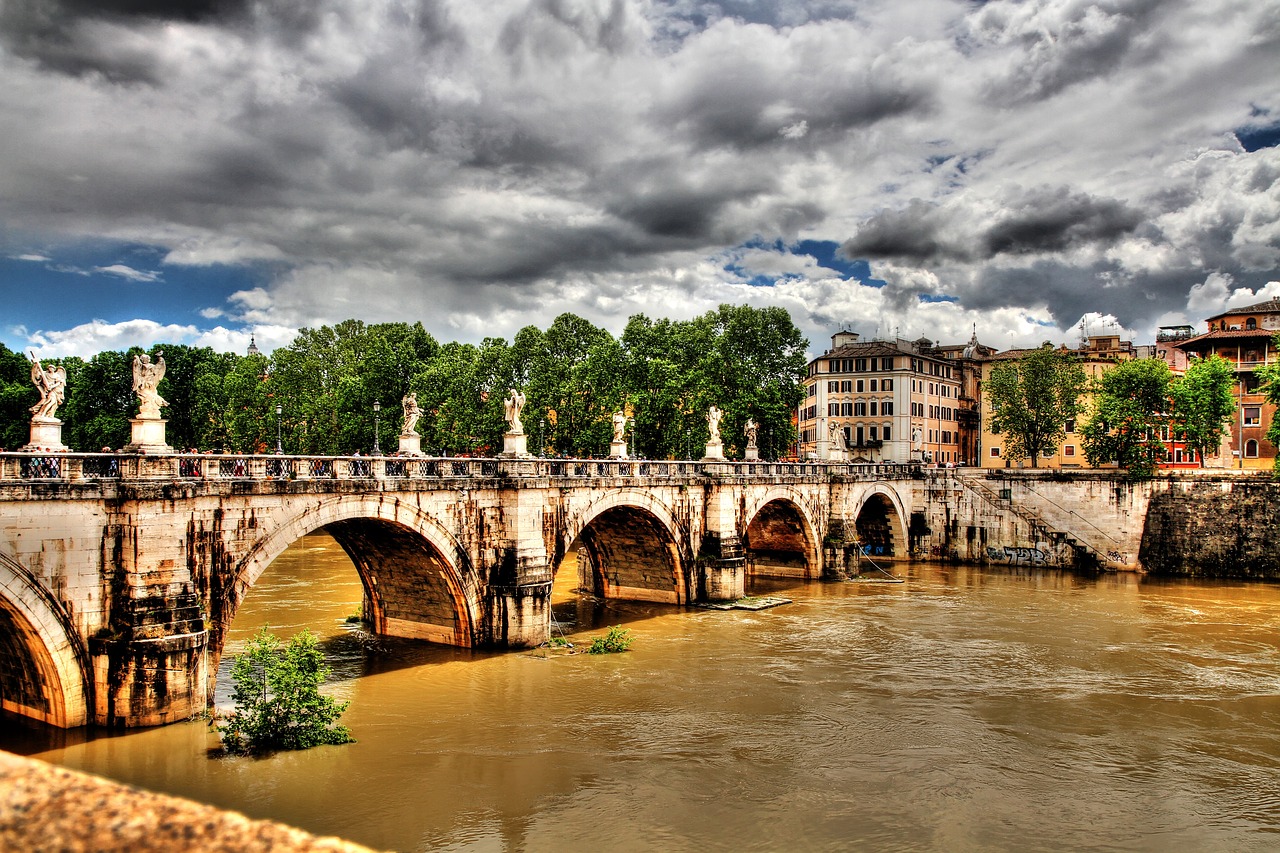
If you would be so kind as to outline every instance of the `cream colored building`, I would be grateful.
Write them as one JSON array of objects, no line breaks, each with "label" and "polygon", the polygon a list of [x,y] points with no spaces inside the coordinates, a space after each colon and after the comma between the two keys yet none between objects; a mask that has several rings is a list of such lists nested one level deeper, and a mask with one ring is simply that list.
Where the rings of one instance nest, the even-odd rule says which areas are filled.
[{"label": "cream colored building", "polygon": [[930,340],[860,340],[856,333],[843,331],[833,336],[831,348],[809,364],[805,398],[798,410],[799,451],[802,458],[835,459],[862,462],[901,462],[918,461],[954,464],[960,461],[960,369],[953,361],[936,353]]}]

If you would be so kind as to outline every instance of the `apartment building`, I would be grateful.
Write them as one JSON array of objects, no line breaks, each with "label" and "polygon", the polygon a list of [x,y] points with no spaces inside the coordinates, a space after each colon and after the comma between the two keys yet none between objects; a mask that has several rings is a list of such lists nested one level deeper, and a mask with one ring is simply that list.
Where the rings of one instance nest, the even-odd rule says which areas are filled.
[{"label": "apartment building", "polygon": [[798,410],[799,451],[803,458],[832,459],[865,462],[897,462],[918,461],[954,464],[961,462],[960,420],[961,369],[954,361],[937,353],[931,340],[861,340],[858,334],[844,330],[833,336],[831,348],[809,363],[805,398]]},{"label": "apartment building", "polygon": [[1264,438],[1276,414],[1275,407],[1266,401],[1254,372],[1258,366],[1275,363],[1279,357],[1274,338],[1280,331],[1280,298],[1221,313],[1208,318],[1208,333],[1168,342],[1193,357],[1205,357],[1214,353],[1235,364],[1237,412],[1232,424],[1229,450],[1223,448],[1223,455],[1230,453],[1230,466],[1240,468],[1269,469],[1274,466],[1278,449]]}]

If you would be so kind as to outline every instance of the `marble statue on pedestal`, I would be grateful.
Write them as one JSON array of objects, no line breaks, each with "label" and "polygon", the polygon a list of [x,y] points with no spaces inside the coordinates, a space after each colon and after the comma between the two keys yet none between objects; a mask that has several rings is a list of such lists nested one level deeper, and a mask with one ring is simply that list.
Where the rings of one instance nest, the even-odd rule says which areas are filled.
[{"label": "marble statue on pedestal", "polygon": [[41,400],[30,408],[34,420],[56,421],[56,410],[65,401],[66,369],[61,366],[42,367],[39,361],[32,355],[31,379],[41,394]]},{"label": "marble statue on pedestal", "polygon": [[509,389],[507,397],[504,402],[504,415],[509,426],[507,434],[512,435],[523,435],[524,431],[520,415],[526,401],[526,396],[515,389]]},{"label": "marble statue on pedestal", "polygon": [[615,443],[624,443],[624,437],[626,422],[626,417],[623,412],[619,411],[613,414],[612,418],[613,436],[612,441]]},{"label": "marble statue on pedestal", "polygon": [[744,432],[747,442],[747,448],[756,448],[757,444],[758,424],[749,416],[744,426]]},{"label": "marble statue on pedestal", "polygon": [[420,418],[421,412],[416,399],[416,392],[411,392],[402,399],[402,405],[404,417],[401,433],[402,436],[413,436],[418,435],[416,428],[416,424]]},{"label": "marble statue on pedestal", "polygon": [[138,395],[140,404],[139,419],[160,419],[160,408],[169,404],[158,394],[157,387],[165,375],[166,367],[162,352],[158,352],[156,362],[152,362],[150,356],[144,353],[136,355],[133,361],[133,379],[132,390]]},{"label": "marble statue on pedestal", "polygon": [[713,404],[708,411],[707,419],[709,428],[709,444],[716,444],[721,443],[720,424],[723,414],[721,410]]}]

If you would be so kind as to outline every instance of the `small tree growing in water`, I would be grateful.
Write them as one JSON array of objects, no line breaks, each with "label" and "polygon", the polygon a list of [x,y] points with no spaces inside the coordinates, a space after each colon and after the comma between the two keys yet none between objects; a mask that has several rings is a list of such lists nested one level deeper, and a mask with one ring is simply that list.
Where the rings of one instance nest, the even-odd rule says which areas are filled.
[{"label": "small tree growing in water", "polygon": [[230,752],[239,753],[302,749],[324,744],[339,744],[353,742],[348,729],[335,723],[349,704],[320,694],[318,688],[330,674],[314,634],[305,629],[285,643],[264,627],[253,638],[243,654],[236,656],[232,670],[234,710],[218,727],[224,746]]}]

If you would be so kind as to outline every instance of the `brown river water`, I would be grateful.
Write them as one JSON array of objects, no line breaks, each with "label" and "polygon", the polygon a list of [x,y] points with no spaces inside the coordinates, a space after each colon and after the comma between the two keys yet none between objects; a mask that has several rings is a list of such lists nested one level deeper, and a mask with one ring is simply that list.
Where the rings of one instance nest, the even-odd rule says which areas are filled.
[{"label": "brown river water", "polygon": [[[572,565],[557,577],[557,622],[575,642],[621,623],[635,635],[632,652],[603,656],[473,652],[391,640],[369,649],[343,620],[359,607],[360,582],[342,550],[323,534],[307,536],[265,572],[236,617],[231,654],[264,623],[283,636],[305,626],[321,634],[335,674],[326,691],[352,701],[344,718],[359,743],[256,758],[223,758],[206,723],[194,722],[112,736],[27,730],[10,719],[0,721],[0,748],[384,849],[415,851],[572,851],[927,850],[1270,851],[1280,849],[1280,585],[1150,581],[1129,574],[1084,578],[1058,572],[898,564],[904,584],[756,583],[752,592],[785,595],[794,603],[758,612],[726,612],[624,603],[602,605],[575,597]],[[229,704],[228,654],[219,683],[218,702]]]}]

